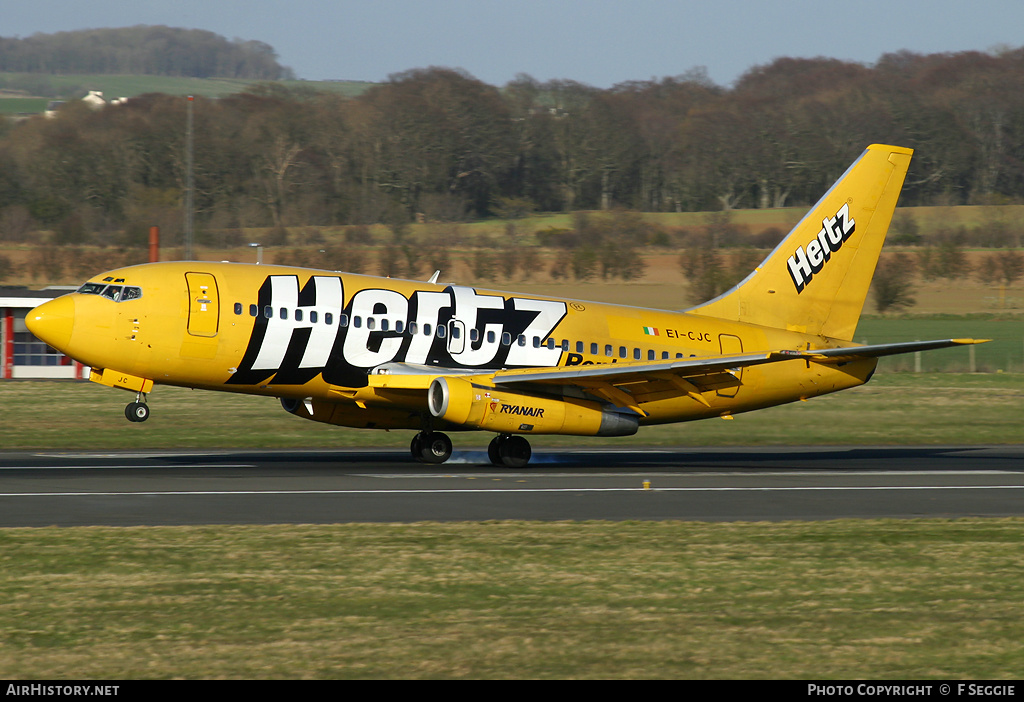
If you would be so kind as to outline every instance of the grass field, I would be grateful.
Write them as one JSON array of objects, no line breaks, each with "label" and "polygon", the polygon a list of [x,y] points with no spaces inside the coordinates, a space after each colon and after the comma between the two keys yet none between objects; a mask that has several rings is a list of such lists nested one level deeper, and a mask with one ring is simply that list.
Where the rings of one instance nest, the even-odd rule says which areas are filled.
[{"label": "grass field", "polygon": [[32,113],[40,113],[45,111],[50,99],[44,98],[18,97],[10,98],[0,97],[0,115],[13,115],[21,113],[29,114]]},{"label": "grass field", "polygon": [[711,524],[681,523],[522,523],[153,528],[0,529],[0,679],[255,678],[538,678],[987,679],[1019,679],[1024,663],[1024,519]]},{"label": "grass field", "polygon": [[[641,429],[633,438],[533,437],[536,452],[546,447],[759,445],[952,444],[1024,443],[1024,374],[951,374],[880,373],[866,386],[802,402],[736,416],[731,422],[715,419]],[[158,386],[149,396],[153,416],[143,424],[130,423],[123,417],[123,407],[135,395],[93,384],[62,381],[0,381],[0,447],[8,449],[262,448],[408,447],[413,431],[354,430],[306,421],[285,413],[274,399]],[[483,449],[492,435],[481,431],[453,435],[456,448]]]}]

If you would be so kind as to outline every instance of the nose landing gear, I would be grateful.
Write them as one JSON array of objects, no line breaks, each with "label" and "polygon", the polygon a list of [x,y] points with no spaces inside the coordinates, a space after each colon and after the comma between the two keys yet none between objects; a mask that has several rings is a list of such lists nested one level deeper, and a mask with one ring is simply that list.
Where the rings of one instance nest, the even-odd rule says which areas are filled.
[{"label": "nose landing gear", "polygon": [[127,419],[132,422],[144,422],[150,417],[150,411],[144,393],[139,392],[135,402],[130,403],[126,406],[124,411]]}]

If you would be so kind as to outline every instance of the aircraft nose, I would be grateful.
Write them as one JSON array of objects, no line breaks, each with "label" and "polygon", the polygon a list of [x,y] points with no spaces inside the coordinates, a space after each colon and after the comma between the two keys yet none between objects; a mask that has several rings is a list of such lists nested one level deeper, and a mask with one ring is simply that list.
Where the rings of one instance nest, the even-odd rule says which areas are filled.
[{"label": "aircraft nose", "polygon": [[62,351],[66,350],[70,341],[74,322],[75,310],[74,298],[68,294],[46,302],[30,311],[25,320],[28,328],[36,337],[53,347]]}]

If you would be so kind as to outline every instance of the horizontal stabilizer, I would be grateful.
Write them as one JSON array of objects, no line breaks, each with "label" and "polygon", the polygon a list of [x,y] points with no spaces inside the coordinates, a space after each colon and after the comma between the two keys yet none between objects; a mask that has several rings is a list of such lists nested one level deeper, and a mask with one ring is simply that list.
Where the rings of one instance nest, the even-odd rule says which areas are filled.
[{"label": "horizontal stabilizer", "polygon": [[803,356],[812,360],[822,362],[845,362],[853,359],[874,358],[965,345],[985,343],[992,340],[986,339],[979,340],[971,339],[948,339],[940,340],[921,341],[838,348],[804,352]]}]

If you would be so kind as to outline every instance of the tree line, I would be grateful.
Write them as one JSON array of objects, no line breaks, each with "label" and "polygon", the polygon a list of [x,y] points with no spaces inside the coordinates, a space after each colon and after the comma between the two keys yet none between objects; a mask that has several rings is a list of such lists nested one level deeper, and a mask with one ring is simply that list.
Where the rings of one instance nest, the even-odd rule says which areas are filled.
[{"label": "tree line", "polygon": [[[405,71],[353,98],[271,84],[221,100],[194,100],[194,170],[196,223],[201,230],[384,223],[397,227],[413,221],[448,222],[495,216],[514,219],[535,211],[626,210],[658,212],[805,206],[817,200],[869,143],[891,143],[916,148],[900,205],[1017,203],[1024,195],[1024,48],[1000,53],[886,54],[873,67],[831,59],[782,59],[751,69],[728,89],[713,84],[703,71],[600,89],[565,80],[539,82],[524,74],[499,89],[456,69],[432,68]],[[70,103],[54,118],[0,123],[0,239],[14,231],[53,230],[75,244],[89,237],[140,239],[151,224],[159,224],[172,240],[182,225],[181,206],[186,179],[186,99],[154,93],[96,111]]]},{"label": "tree line", "polygon": [[106,28],[44,34],[38,33],[25,38],[0,37],[0,72],[67,74],[104,74],[161,75],[204,78],[217,77],[262,80],[276,80],[294,77],[290,69],[281,66],[272,47],[262,42],[237,39],[232,41],[207,30],[175,28],[164,26],[137,26],[124,28]]}]

